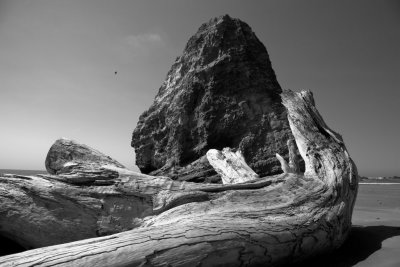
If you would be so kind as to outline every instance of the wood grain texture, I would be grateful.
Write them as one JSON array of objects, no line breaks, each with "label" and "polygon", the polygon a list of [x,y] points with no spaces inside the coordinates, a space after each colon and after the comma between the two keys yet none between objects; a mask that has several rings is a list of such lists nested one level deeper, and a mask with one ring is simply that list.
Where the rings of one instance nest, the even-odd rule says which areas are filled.
[{"label": "wood grain texture", "polygon": [[[58,229],[56,211],[63,212],[61,218],[73,226],[72,235],[74,231],[82,231],[82,235],[95,234],[98,229],[111,232],[121,225],[120,230],[132,229],[124,232],[53,246],[36,249],[0,258],[1,266],[222,266],[276,266],[300,261],[317,254],[331,251],[342,244],[350,231],[352,213],[358,186],[357,170],[346,149],[341,137],[325,124],[315,106],[311,92],[297,93],[287,90],[282,93],[283,104],[287,109],[290,126],[300,153],[306,164],[305,174],[290,173],[258,179],[247,183],[219,185],[178,182],[162,177],[155,177],[137,174],[115,167],[110,168],[118,171],[119,175],[114,184],[105,186],[77,186],[47,177],[0,177],[1,187],[8,186],[0,195],[0,225],[3,232],[4,226],[21,220],[32,227],[32,239],[43,230],[43,236],[52,234],[62,242],[66,238],[56,233]],[[35,228],[36,222],[47,224],[53,221],[57,227]],[[14,229],[6,231],[11,238],[22,229]],[[24,218],[20,215],[23,209],[28,217],[37,212],[36,218]],[[28,243],[29,236],[25,232],[18,237]],[[27,212],[26,207],[32,207],[32,212]],[[127,216],[128,209],[135,209]],[[15,210],[15,217],[8,215]],[[121,203],[118,210],[116,202]],[[8,221],[5,225],[4,216]]]}]

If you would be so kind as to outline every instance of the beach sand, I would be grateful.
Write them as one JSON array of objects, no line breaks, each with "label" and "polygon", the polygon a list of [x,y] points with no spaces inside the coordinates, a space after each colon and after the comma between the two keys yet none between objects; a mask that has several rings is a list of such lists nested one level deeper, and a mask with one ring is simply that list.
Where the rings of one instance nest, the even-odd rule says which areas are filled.
[{"label": "beach sand", "polygon": [[363,267],[400,267],[400,183],[398,184],[360,184],[352,220],[353,225],[351,233],[348,239],[340,249],[330,255],[324,255],[315,259],[294,266],[301,266],[314,267],[318,266],[341,267],[348,267],[352,266]]},{"label": "beach sand", "polygon": [[364,226],[359,228],[355,231],[355,237],[359,243],[364,243],[365,253],[366,258],[354,265],[359,267],[376,266],[393,266],[400,267],[400,184],[390,185],[360,185],[359,191],[353,216],[353,225]]}]

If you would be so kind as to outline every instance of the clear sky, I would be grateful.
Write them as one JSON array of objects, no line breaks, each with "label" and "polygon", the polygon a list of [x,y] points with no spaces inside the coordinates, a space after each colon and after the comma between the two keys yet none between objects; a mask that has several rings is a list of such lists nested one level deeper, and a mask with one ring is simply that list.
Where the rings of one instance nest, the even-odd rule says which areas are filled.
[{"label": "clear sky", "polygon": [[181,53],[189,37],[196,32],[201,24],[216,16],[227,14],[247,22],[266,46],[281,86],[295,90],[308,89],[313,90],[318,108],[329,126],[343,135],[346,144],[362,175],[377,176],[400,175],[400,1],[295,0],[257,1],[210,0],[206,1],[172,0],[166,1],[37,0],[33,1],[15,0],[0,0],[0,168],[29,169],[44,169],[44,161],[48,150],[54,141],[61,137],[71,138],[91,146],[116,159],[134,170],[134,151],[130,146],[131,134],[141,113],[149,107],[175,58]]}]

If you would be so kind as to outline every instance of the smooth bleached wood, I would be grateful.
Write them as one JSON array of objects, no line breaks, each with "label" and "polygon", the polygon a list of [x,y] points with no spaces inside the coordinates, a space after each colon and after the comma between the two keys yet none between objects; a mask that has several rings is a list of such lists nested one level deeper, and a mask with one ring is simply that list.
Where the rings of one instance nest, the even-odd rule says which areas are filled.
[{"label": "smooth bleached wood", "polygon": [[253,180],[259,178],[258,174],[255,173],[247,164],[243,156],[239,150],[235,152],[229,148],[225,148],[221,151],[214,149],[210,149],[206,154],[208,160],[210,164],[221,177],[223,184],[229,184],[242,183]]},{"label": "smooth bleached wood", "polygon": [[[43,195],[33,194],[38,199],[30,204],[37,205],[41,215],[45,211],[54,213],[61,204],[41,205],[41,201],[53,199],[52,186],[62,184],[65,192],[56,191],[66,201],[76,202],[76,197],[67,190],[79,190],[79,196],[93,197],[101,203],[107,194],[124,196],[129,204],[131,199],[152,197],[151,214],[134,221],[134,229],[112,235],[32,250],[0,258],[0,265],[5,266],[189,266],[277,266],[301,261],[318,254],[329,252],[339,247],[345,240],[351,228],[351,217],[357,192],[358,182],[357,170],[346,149],[341,137],[326,125],[317,111],[311,92],[297,93],[287,90],[282,93],[283,103],[287,109],[290,126],[300,153],[306,164],[306,174],[288,173],[276,176],[266,177],[243,183],[218,185],[178,182],[162,177],[154,177],[136,174],[124,169],[118,170],[119,176],[113,185],[103,186],[76,186],[52,179],[49,185],[41,180],[41,186],[36,179],[9,177],[1,177],[2,186],[9,185],[6,196],[1,191],[0,213],[4,215],[11,210],[11,203],[3,202],[8,198],[26,198],[21,205],[32,198],[31,189],[26,190],[27,183],[38,186]],[[18,215],[8,217],[10,223],[19,219]],[[26,220],[26,224],[35,225],[34,221]],[[15,231],[8,231],[8,236],[13,237]],[[62,216],[71,216],[67,209]],[[111,212],[118,210],[115,204]],[[88,209],[82,207],[85,215]],[[47,235],[54,234],[48,230]]]},{"label": "smooth bleached wood", "polygon": [[289,163],[286,162],[286,161],[280,154],[276,153],[276,156],[281,165],[281,170],[282,168],[283,173],[289,173],[300,174],[300,165],[299,160],[296,153],[296,148],[294,140],[290,139],[287,143],[288,148],[289,152]]},{"label": "smooth bleached wood", "polygon": [[281,168],[284,174],[285,173],[292,173],[292,171],[287,162],[280,154],[276,153],[276,157],[280,163],[281,164]]},{"label": "smooth bleached wood", "polygon": [[289,153],[289,168],[290,168],[292,173],[300,174],[300,161],[296,153],[296,145],[294,140],[293,139],[289,139],[287,142],[288,149]]}]

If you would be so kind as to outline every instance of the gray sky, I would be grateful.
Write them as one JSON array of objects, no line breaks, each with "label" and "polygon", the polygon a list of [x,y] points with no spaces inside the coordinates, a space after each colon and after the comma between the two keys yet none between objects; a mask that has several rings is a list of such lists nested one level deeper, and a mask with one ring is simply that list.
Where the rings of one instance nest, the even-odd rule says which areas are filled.
[{"label": "gray sky", "polygon": [[231,1],[196,1],[180,0],[160,1],[38,0],[32,1],[14,0],[0,1],[0,168],[31,169],[44,169],[44,162],[48,149],[57,138],[67,137],[89,145],[118,160],[134,170],[134,151],[130,146],[131,134],[141,113],[149,107],[175,58],[181,53],[189,37],[196,32],[199,26],[213,17],[226,14],[239,18],[248,23],[266,46],[281,86],[295,90],[308,89],[313,90],[318,108],[329,126],[343,135],[346,144],[362,176],[400,175],[400,110],[400,1],[320,1]]}]

